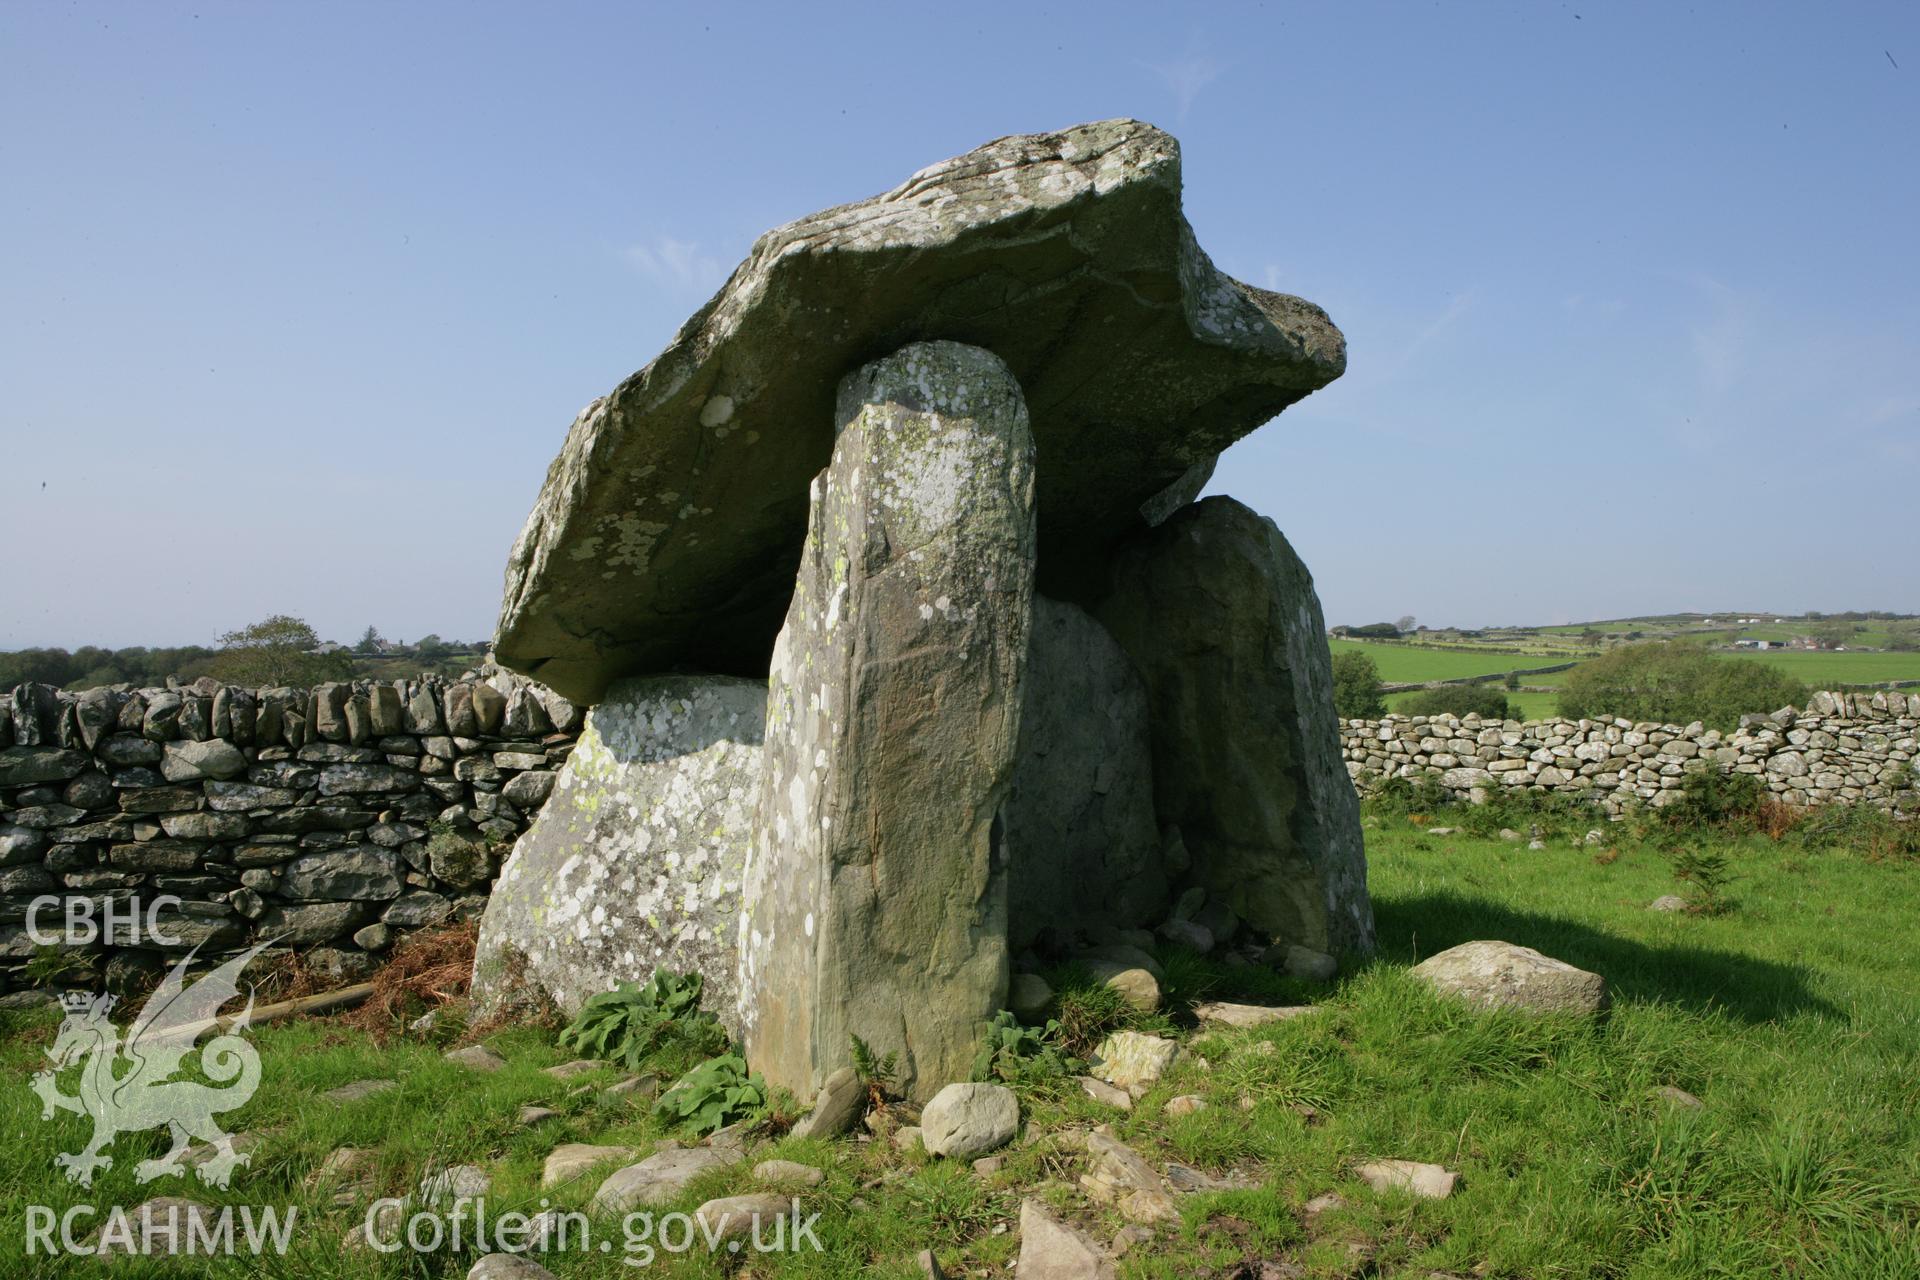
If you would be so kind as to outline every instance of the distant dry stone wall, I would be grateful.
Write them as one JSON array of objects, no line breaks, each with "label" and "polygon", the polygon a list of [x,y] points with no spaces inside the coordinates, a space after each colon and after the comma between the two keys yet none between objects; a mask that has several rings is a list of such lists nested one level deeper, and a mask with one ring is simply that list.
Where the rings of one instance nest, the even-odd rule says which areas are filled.
[{"label": "distant dry stone wall", "polygon": [[309,965],[342,982],[365,976],[400,932],[479,914],[501,858],[543,804],[584,720],[584,709],[511,673],[490,668],[464,679],[325,684],[312,689],[242,689],[206,680],[172,689],[100,688],[76,694],[28,683],[0,695],[0,990],[42,986],[28,970],[62,960],[66,982],[102,979],[117,987],[191,946],[213,955],[265,942],[300,949]]},{"label": "distant dry stone wall", "polygon": [[1686,773],[1708,767],[1759,776],[1781,801],[1802,805],[1864,801],[1906,815],[1920,810],[1913,786],[1916,738],[1920,731],[1920,696],[1884,691],[1870,694],[1817,693],[1806,708],[1744,718],[1741,729],[1724,734],[1695,723],[1685,726],[1633,722],[1623,719],[1555,719],[1525,722],[1401,715],[1341,722],[1347,770],[1363,793],[1384,776],[1432,777],[1450,791],[1479,800],[1503,786],[1588,794],[1613,815],[1636,805],[1662,806],[1678,798]]}]

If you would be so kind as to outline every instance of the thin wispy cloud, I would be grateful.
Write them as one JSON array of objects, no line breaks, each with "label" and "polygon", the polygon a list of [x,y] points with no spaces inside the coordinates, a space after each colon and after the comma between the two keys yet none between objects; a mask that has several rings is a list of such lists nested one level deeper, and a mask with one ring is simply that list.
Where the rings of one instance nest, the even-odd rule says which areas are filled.
[{"label": "thin wispy cloud", "polygon": [[1904,422],[1920,429],[1920,396],[1908,394],[1883,396],[1870,405],[1865,412],[1865,419],[1868,424],[1875,426]]},{"label": "thin wispy cloud", "polygon": [[677,292],[707,292],[718,286],[725,275],[726,268],[719,260],[701,252],[698,242],[680,240],[662,233],[649,243],[635,244],[622,251],[624,260],[642,275],[667,289]]},{"label": "thin wispy cloud", "polygon": [[1224,73],[1224,66],[1205,52],[1202,41],[1196,33],[1189,41],[1187,51],[1179,57],[1167,63],[1142,63],[1162,81],[1174,98],[1178,118],[1184,120],[1197,96]]},{"label": "thin wispy cloud", "polygon": [[1627,308],[1627,302],[1618,298],[1603,297],[1597,298],[1577,293],[1565,297],[1562,301],[1562,307],[1570,313],[1610,320],[1622,314]]},{"label": "thin wispy cloud", "polygon": [[1734,388],[1747,364],[1747,352],[1756,308],[1752,301],[1733,289],[1709,278],[1702,278],[1701,283],[1712,294],[1711,312],[1707,318],[1691,327],[1689,334],[1699,382],[1710,397],[1719,397]]},{"label": "thin wispy cloud", "polygon": [[1453,328],[1472,311],[1477,301],[1477,289],[1469,288],[1454,295],[1444,309],[1438,315],[1419,330],[1401,356],[1401,364],[1409,362],[1423,349]]}]

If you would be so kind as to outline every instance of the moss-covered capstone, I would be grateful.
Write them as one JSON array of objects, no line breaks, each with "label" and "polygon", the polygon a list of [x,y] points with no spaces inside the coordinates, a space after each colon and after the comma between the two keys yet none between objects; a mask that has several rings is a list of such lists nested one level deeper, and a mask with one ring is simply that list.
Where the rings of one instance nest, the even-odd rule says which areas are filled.
[{"label": "moss-covered capstone", "polygon": [[1179,144],[1140,121],[1113,120],[999,140],[919,172],[891,192],[817,214],[764,234],[718,294],[685,323],[663,354],[578,415],[510,557],[496,642],[497,659],[581,703],[595,703],[616,676],[691,667],[759,677],[766,671],[807,530],[808,485],[832,453],[834,386],[847,371],[912,341],[947,338],[994,352],[1022,387],[1038,452],[1037,505],[1044,591],[1081,600],[1114,537],[1194,496],[1219,451],[1344,370],[1344,339],[1318,306],[1235,282],[1212,266],[1182,215]]}]

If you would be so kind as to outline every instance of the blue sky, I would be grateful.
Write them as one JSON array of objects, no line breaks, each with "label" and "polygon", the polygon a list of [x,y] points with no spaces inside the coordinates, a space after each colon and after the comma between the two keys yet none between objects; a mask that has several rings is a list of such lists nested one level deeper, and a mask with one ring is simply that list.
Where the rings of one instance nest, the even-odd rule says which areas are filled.
[{"label": "blue sky", "polygon": [[1154,121],[1183,141],[1189,218],[1217,263],[1241,278],[1321,302],[1349,336],[1350,373],[1229,452],[1213,484],[1277,519],[1315,572],[1330,621],[1549,622],[1678,609],[1920,609],[1920,5],[1606,4],[948,6],[7,4],[0,13],[0,646],[203,642],[273,611],[303,614],[326,635],[479,636],[491,630],[506,553],[577,408],[650,359],[765,228],[891,187],[915,169],[998,136],[1122,114]]}]

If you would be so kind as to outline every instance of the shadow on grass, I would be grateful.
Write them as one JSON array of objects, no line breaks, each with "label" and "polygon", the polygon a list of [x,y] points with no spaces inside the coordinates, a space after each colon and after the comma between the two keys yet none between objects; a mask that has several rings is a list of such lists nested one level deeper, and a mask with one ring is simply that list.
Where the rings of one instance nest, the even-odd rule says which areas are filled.
[{"label": "shadow on grass", "polygon": [[1843,1011],[1810,991],[1805,968],[1741,954],[1689,946],[1659,946],[1631,940],[1570,920],[1518,910],[1491,900],[1442,892],[1374,901],[1380,958],[1410,964],[1467,941],[1498,940],[1526,946],[1605,977],[1615,1002],[1664,1001],[1695,1012],[1720,1011],[1750,1023],[1762,1023],[1808,1012],[1846,1019]]}]

